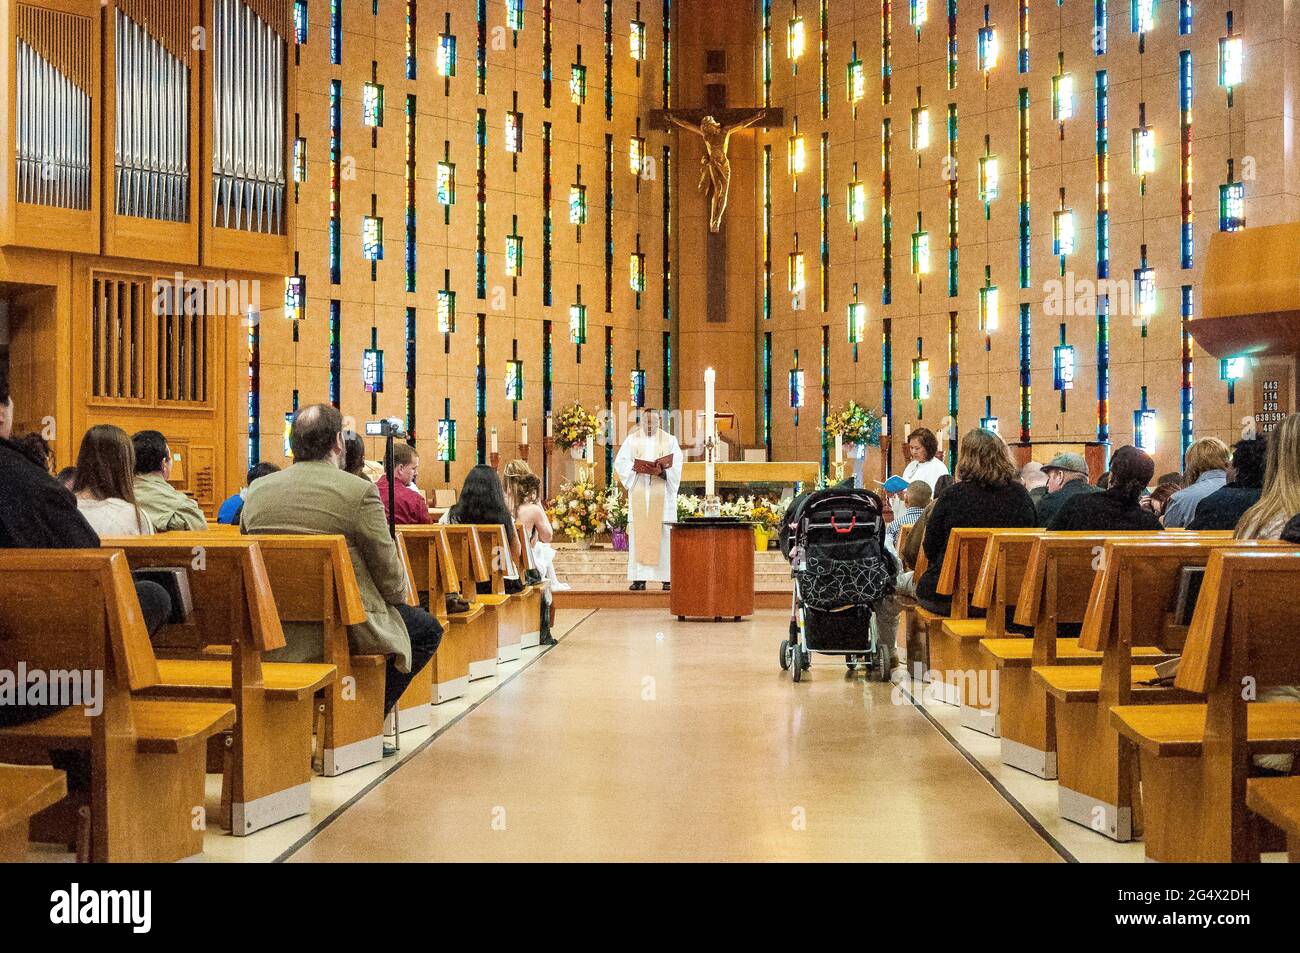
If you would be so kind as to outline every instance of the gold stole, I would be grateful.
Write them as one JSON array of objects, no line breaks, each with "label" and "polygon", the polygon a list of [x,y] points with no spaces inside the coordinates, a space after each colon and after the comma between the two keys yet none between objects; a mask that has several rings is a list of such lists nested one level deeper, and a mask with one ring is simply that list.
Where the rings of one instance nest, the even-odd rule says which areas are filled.
[{"label": "gold stole", "polygon": [[[666,500],[666,480],[651,477],[646,481],[641,480],[641,474],[636,474],[633,491],[629,497],[630,519],[634,529],[636,563],[646,566],[659,566],[664,509]],[[657,459],[667,454],[668,445],[661,428],[656,433],[651,451],[642,455],[634,454],[642,459]],[[638,439],[638,444],[643,448],[649,444],[649,438],[643,436]]]}]

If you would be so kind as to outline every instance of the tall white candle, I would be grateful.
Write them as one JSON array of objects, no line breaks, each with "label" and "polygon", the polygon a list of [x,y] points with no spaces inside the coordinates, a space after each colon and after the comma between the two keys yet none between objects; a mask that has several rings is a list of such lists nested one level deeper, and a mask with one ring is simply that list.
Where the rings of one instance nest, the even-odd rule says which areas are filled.
[{"label": "tall white candle", "polygon": [[905,442],[910,438],[911,426],[910,422],[905,423],[905,427],[904,432]]},{"label": "tall white candle", "polygon": [[843,462],[843,449],[842,434],[835,434],[835,461],[837,464]]},{"label": "tall white candle", "polygon": [[544,436],[548,438],[553,437],[553,420],[552,413],[548,411],[545,415],[544,426]]},{"label": "tall white candle", "polygon": [[529,442],[528,437],[528,423],[526,418],[521,421],[521,434],[520,441],[521,445],[527,446]]},{"label": "tall white candle", "polygon": [[490,451],[493,455],[498,453],[498,440],[496,427],[492,427],[490,434]]},{"label": "tall white candle", "polygon": [[889,436],[889,419],[888,415],[881,416],[881,428],[880,432],[882,437],[886,437]]},{"label": "tall white candle", "polygon": [[594,462],[594,435],[588,435],[586,439],[584,458],[587,462]]},{"label": "tall white candle", "polygon": [[[712,367],[708,367],[705,372],[705,415],[704,428],[706,447],[712,445],[716,438],[715,419],[715,389],[716,373]],[[715,495],[715,475],[713,454],[707,452],[705,470],[705,495],[710,497]]]}]

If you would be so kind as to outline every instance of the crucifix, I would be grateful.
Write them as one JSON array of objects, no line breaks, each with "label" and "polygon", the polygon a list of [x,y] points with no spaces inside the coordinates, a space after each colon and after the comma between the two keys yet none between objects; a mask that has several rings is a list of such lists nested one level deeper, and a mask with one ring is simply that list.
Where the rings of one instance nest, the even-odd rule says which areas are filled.
[{"label": "crucifix", "polygon": [[700,136],[704,144],[704,154],[701,159],[702,172],[698,188],[706,193],[709,203],[709,231],[716,234],[720,231],[722,218],[727,203],[731,174],[727,153],[730,138],[733,133],[760,123],[767,127],[783,126],[783,110],[779,108],[721,109],[691,109],[651,110],[650,123],[652,128],[666,130],[674,125]]}]

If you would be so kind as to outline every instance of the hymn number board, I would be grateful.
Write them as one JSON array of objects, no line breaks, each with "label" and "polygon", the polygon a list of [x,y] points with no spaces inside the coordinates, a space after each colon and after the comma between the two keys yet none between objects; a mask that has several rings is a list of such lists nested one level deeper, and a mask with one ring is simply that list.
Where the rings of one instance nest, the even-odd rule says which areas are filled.
[{"label": "hymn number board", "polygon": [[1271,367],[1261,366],[1255,378],[1255,413],[1256,431],[1261,434],[1272,432],[1280,421],[1290,414],[1292,407],[1290,379],[1285,367]]}]

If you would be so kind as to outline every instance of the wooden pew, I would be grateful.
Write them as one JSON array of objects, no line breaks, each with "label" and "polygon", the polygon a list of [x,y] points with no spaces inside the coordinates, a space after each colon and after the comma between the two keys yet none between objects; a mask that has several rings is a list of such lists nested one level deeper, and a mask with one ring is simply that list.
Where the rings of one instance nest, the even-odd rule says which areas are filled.
[{"label": "wooden pew", "polygon": [[322,775],[333,776],[378,761],[383,757],[384,693],[387,657],[375,654],[352,654],[348,638],[348,625],[364,623],[366,616],[346,539],[339,535],[253,535],[260,546],[281,622],[318,624],[323,627],[323,662],[337,668],[337,676],[324,693],[318,711],[320,716],[317,745]]},{"label": "wooden pew", "polygon": [[[908,670],[917,685],[929,680],[930,659],[928,627],[931,621],[923,616],[939,618],[920,607],[914,597],[908,596],[902,598],[896,644],[900,658],[906,658]],[[912,580],[919,580],[928,565],[923,549],[918,552]],[[916,524],[901,527],[898,548],[901,553],[903,544],[914,528]]]},{"label": "wooden pew", "polygon": [[1142,820],[1135,751],[1121,740],[1110,723],[1109,709],[1115,705],[1191,702],[1194,698],[1174,688],[1142,685],[1156,676],[1152,665],[1133,665],[1134,649],[1179,652],[1186,637],[1186,628],[1176,625],[1172,614],[1183,568],[1205,565],[1214,548],[1278,547],[1275,542],[1206,538],[1194,533],[1167,533],[1150,539],[1118,538],[1106,542],[1101,559],[1102,568],[1092,590],[1079,643],[1083,650],[1103,652],[1101,665],[1052,665],[1032,667],[1033,677],[1050,695],[1056,729],[1060,816],[1120,842],[1141,836]]},{"label": "wooden pew", "polygon": [[[399,698],[397,706],[397,730],[403,732],[418,728],[428,727],[432,722],[433,690],[432,662],[416,674]],[[411,606],[420,606],[410,555],[400,534],[394,540],[407,577],[405,604]],[[391,714],[385,723],[385,734],[389,733],[389,724],[393,720]],[[444,625],[443,620],[439,619],[439,623]]]},{"label": "wooden pew", "polygon": [[953,651],[953,635],[967,631],[984,632],[984,618],[971,618],[970,599],[981,558],[989,536],[994,530],[987,528],[953,528],[950,533],[936,589],[939,594],[951,596],[952,608],[949,616],[939,616],[918,606],[917,617],[927,626],[931,684],[925,695],[953,706],[961,705],[961,677]]},{"label": "wooden pew", "polygon": [[1296,548],[1239,550],[1225,547],[1211,552],[1174,686],[1206,697],[1206,704],[1113,706],[1111,723],[1140,750],[1146,858],[1164,862],[1242,862],[1259,860],[1259,842],[1247,806],[1247,779],[1254,754],[1300,751],[1300,703],[1247,701],[1271,685],[1300,685],[1300,653],[1295,636],[1300,629],[1300,602],[1289,596],[1300,589],[1300,550]]},{"label": "wooden pew", "polygon": [[[520,644],[523,649],[539,647],[541,638],[541,616],[544,600],[544,583],[526,584],[524,590],[517,597],[522,604],[522,612],[524,623]],[[515,529],[521,553],[518,567],[520,572],[522,584],[526,572],[536,569],[527,536],[521,523],[515,522]]]},{"label": "wooden pew", "polygon": [[76,799],[88,798],[89,830],[78,837],[80,858],[97,862],[170,862],[198,856],[203,850],[206,752],[208,739],[233,726],[236,712],[232,704],[143,699],[131,696],[156,684],[160,675],[124,554],[113,550],[0,550],[0,667],[16,671],[20,663],[31,670],[103,673],[98,716],[87,716],[85,705],[75,705],[28,724],[0,728],[0,759],[44,764],[55,751],[83,752],[90,759],[90,792],[76,792]]},{"label": "wooden pew", "polygon": [[[984,639],[979,643],[997,667],[996,693],[1003,762],[1044,779],[1053,780],[1057,777],[1054,716],[1046,690],[1032,678],[1032,667],[1059,664],[1101,664],[1101,653],[1080,648],[1077,637],[1058,638],[1060,624],[1083,622],[1105,542],[1123,535],[1112,532],[1044,532],[1034,543],[1017,600],[1014,622],[1034,629],[1032,640],[1020,638]],[[1157,650],[1138,648],[1134,652],[1152,664],[1168,656]],[[1133,534],[1138,538],[1155,536],[1158,531]]]},{"label": "wooden pew", "polygon": [[1015,607],[1034,543],[1045,530],[1032,528],[1000,531],[989,535],[971,598],[972,606],[985,610],[984,629],[968,626],[946,632],[958,670],[964,674],[961,702],[961,721],[964,727],[995,737],[1000,737],[1000,719],[997,695],[998,669],[990,655],[982,649],[981,643],[985,638],[1000,639],[1009,637],[1006,625],[1007,613]]},{"label": "wooden pew", "polygon": [[503,663],[520,660],[523,634],[527,626],[521,594],[513,595],[505,592],[505,580],[513,559],[506,527],[500,524],[480,524],[473,527],[477,534],[482,551],[489,561],[491,593],[478,595],[478,600],[486,606],[495,607],[498,613],[498,661]]},{"label": "wooden pew", "polygon": [[150,697],[230,701],[236,706],[236,722],[225,751],[223,771],[223,822],[239,837],[310,811],[314,695],[332,682],[337,672],[332,664],[262,663],[261,653],[284,647],[284,637],[257,537],[220,535],[194,543],[187,537],[162,535],[102,540],[104,547],[124,550],[131,568],[187,567],[194,612],[188,624],[164,628],[158,638],[186,645],[194,656],[211,646],[229,646],[230,658],[161,658],[158,662],[160,681],[145,691]]},{"label": "wooden pew", "polygon": [[427,594],[428,609],[444,628],[442,640],[429,666],[435,705],[464,695],[468,688],[470,660],[475,650],[487,637],[483,631],[489,620],[483,607],[471,604],[469,611],[449,614],[446,610],[446,593],[460,593],[460,584],[450,544],[442,526],[432,525],[398,526],[398,538],[407,553],[414,586],[418,593]]},{"label": "wooden pew", "polygon": [[66,774],[62,771],[46,766],[25,766],[0,764],[0,863],[22,863],[27,859],[30,820],[35,814],[63,800],[67,793]]},{"label": "wooden pew", "polygon": [[472,646],[468,676],[471,681],[496,675],[499,655],[500,600],[481,596],[477,591],[477,582],[491,583],[491,571],[477,532],[472,525],[443,524],[443,530],[450,547],[457,579],[460,585],[459,592],[464,600],[483,611],[484,620],[476,629],[480,636],[479,644]]},{"label": "wooden pew", "polygon": [[1288,859],[1290,863],[1300,863],[1300,777],[1282,778],[1260,778],[1247,781],[1247,805],[1249,809],[1283,830],[1286,834]]}]

